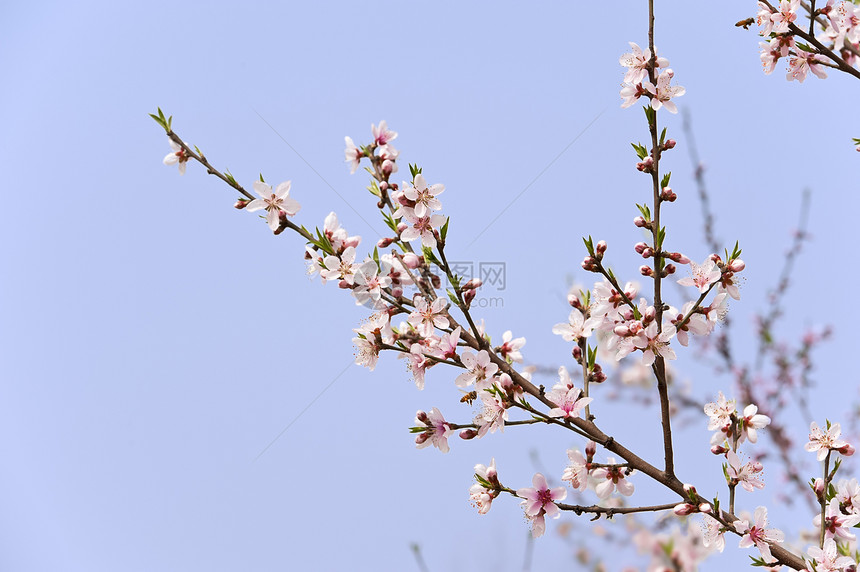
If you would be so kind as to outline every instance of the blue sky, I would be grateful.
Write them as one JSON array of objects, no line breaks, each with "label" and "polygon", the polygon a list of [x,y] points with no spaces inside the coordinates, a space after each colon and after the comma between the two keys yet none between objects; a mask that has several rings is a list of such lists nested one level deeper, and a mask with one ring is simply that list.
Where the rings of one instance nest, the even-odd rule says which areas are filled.
[{"label": "blue sky", "polygon": [[[629,142],[647,138],[641,110],[619,108],[620,56],[632,41],[647,43],[645,2],[625,2],[608,11],[577,3],[194,3],[4,3],[0,61],[5,71],[2,222],[0,456],[0,568],[17,571],[383,569],[416,569],[408,544],[419,541],[431,570],[520,570],[526,532],[520,509],[508,499],[480,518],[466,501],[474,464],[496,458],[503,481],[525,487],[536,468],[528,453],[536,448],[547,471],[562,474],[566,448],[583,445],[549,431],[511,431],[477,442],[453,442],[451,454],[414,449],[407,431],[416,410],[436,406],[462,422],[472,414],[457,405],[451,372],[432,371],[426,391],[416,392],[401,361],[385,356],[375,373],[352,365],[352,331],[366,315],[341,292],[305,278],[302,243],[294,236],[273,237],[257,218],[230,208],[236,194],[193,164],[184,177],[161,164],[168,141],[147,115],[159,106],[173,116],[176,131],[248,187],[261,171],[269,182],[292,180],[292,195],[304,205],[297,220],[314,227],[333,209],[347,229],[373,243],[382,231],[362,173],[351,176],[343,162],[343,136],[368,142],[370,124],[386,119],[397,132],[402,164],[419,162],[429,181],[445,183],[444,212],[452,217],[449,248],[459,261],[505,262],[507,282],[501,304],[480,313],[495,338],[508,329],[527,337],[526,361],[555,368],[568,361],[569,346],[549,330],[569,313],[564,299],[570,279],[591,282],[580,270],[583,234],[609,241],[609,257],[620,277],[635,278],[635,206],[650,195],[650,181],[635,171]],[[753,14],[754,3],[732,2],[714,13],[679,2],[658,2],[657,44],[688,93],[678,101],[692,116],[721,236],[727,245],[740,239],[748,269],[741,302],[733,304],[740,352],[751,352],[751,316],[776,278],[805,187],[813,191],[810,227],[815,240],[800,260],[784,325],[789,333],[829,322],[836,338],[818,353],[820,392],[810,403],[817,420],[842,418],[856,395],[851,318],[842,299],[858,276],[851,254],[857,206],[857,155],[849,141],[860,132],[850,104],[857,89],[848,76],[794,83],[761,73],[755,32],[736,29],[732,23]],[[666,159],[679,200],[665,213],[671,246],[700,261],[707,253],[679,116],[660,115],[679,145]],[[657,413],[607,405],[601,420],[610,432],[659,459]],[[705,419],[684,431],[681,477],[719,489],[719,465],[706,451]],[[704,398],[730,382],[696,369],[694,352],[681,352],[677,365]],[[551,533],[535,547],[534,568],[570,561],[571,549]],[[739,497],[751,510],[768,500],[767,492]],[[746,555],[730,546],[721,564],[746,561]],[[644,499],[661,500],[641,479]]]}]

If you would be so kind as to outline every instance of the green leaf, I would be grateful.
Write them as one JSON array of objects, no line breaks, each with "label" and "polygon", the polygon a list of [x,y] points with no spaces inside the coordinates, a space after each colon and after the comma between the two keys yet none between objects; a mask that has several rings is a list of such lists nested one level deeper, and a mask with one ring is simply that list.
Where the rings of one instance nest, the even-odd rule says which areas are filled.
[{"label": "green leaf", "polygon": [[671,176],[671,172],[668,172],[663,178],[661,182],[661,190],[669,185],[670,178]]},{"label": "green leaf", "polygon": [[458,299],[455,294],[451,291],[450,290],[446,290],[448,296],[451,301],[455,306],[459,307],[460,303]]},{"label": "green leaf", "polygon": [[443,225],[440,230],[440,235],[443,241],[445,241],[447,236],[448,229],[450,220],[450,217],[448,217]]},{"label": "green leaf", "polygon": [[660,146],[662,146],[665,140],[665,136],[667,131],[667,127],[664,127],[664,128],[661,133],[659,141]]},{"label": "green leaf", "polygon": [[647,149],[643,145],[635,143],[631,143],[636,153],[640,160],[643,160],[648,154]]}]

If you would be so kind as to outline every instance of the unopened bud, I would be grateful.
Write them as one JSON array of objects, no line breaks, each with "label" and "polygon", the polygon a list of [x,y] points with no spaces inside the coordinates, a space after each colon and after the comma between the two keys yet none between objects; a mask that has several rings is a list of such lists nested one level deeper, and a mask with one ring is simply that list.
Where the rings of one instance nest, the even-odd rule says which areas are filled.
[{"label": "unopened bud", "polygon": [[574,294],[569,294],[567,298],[570,305],[575,308],[581,309],[582,305],[579,299],[579,297]]},{"label": "unopened bud", "polygon": [[338,287],[342,289],[352,289],[353,287],[354,286],[347,281],[345,280],[340,280],[338,284]]},{"label": "unopened bud", "polygon": [[602,240],[597,243],[597,244],[595,248],[596,252],[600,255],[602,255],[606,252],[607,248],[607,243]]},{"label": "unopened bud", "polygon": [[417,435],[415,440],[416,444],[420,445],[427,441],[430,437],[430,433],[424,432]]},{"label": "unopened bud", "polygon": [[468,290],[464,293],[464,300],[467,306],[469,306],[474,299],[476,295],[476,290],[472,289]]},{"label": "unopened bud", "polygon": [[435,274],[431,274],[431,281],[434,289],[439,289],[441,286],[441,281],[439,276]]},{"label": "unopened bud", "polygon": [[402,222],[397,225],[397,230],[398,234],[400,234],[408,228],[408,224]]},{"label": "unopened bud", "polygon": [[238,209],[242,209],[246,207],[250,202],[249,200],[240,198],[241,199],[237,199],[236,203],[234,204],[234,208]]},{"label": "unopened bud", "polygon": [[572,350],[572,357],[578,362],[581,360],[582,356],[582,352],[580,347],[578,346],[574,346]]},{"label": "unopened bud", "polygon": [[463,285],[462,289],[466,290],[467,289],[476,289],[482,287],[483,281],[479,278],[472,278]]},{"label": "unopened bud", "polygon": [[409,253],[403,254],[402,258],[403,264],[409,269],[413,269],[417,268],[420,264],[420,260],[418,256],[414,253]]},{"label": "unopened bud", "polygon": [[382,164],[382,170],[384,175],[388,176],[397,170],[396,166],[394,162],[390,160],[385,160]]},{"label": "unopened bud", "polygon": [[416,421],[423,423],[425,423],[428,421],[428,417],[425,411],[419,410],[416,414]]},{"label": "unopened bud", "polygon": [[590,256],[586,256],[581,264],[582,268],[587,271],[596,272],[598,267],[597,267],[595,258]]},{"label": "unopened bud", "polygon": [[470,429],[465,429],[459,433],[460,438],[465,440],[469,440],[474,438],[478,435],[478,431],[474,429],[468,428]]},{"label": "unopened bud", "polygon": [[389,186],[389,185],[387,181],[382,181],[379,185],[380,190],[383,191],[383,192],[388,190]]},{"label": "unopened bud", "polygon": [[380,248],[386,248],[391,245],[394,241],[395,239],[387,237],[380,239],[376,245]]},{"label": "unopened bud", "polygon": [[739,273],[745,269],[745,264],[743,260],[739,259],[734,259],[728,262],[728,268],[733,272]]},{"label": "unopened bud", "polygon": [[728,448],[725,447],[720,445],[713,445],[710,450],[712,454],[717,455],[722,455],[728,452]]},{"label": "unopened bud", "polygon": [[677,263],[682,264],[690,264],[690,259],[684,255],[678,252],[670,252],[665,254],[665,256],[670,259]]},{"label": "unopened bud", "polygon": [[697,506],[687,503],[682,503],[674,506],[673,512],[678,516],[685,516],[697,512]]},{"label": "unopened bud", "polygon": [[624,337],[629,336],[630,332],[628,327],[624,325],[619,325],[614,328],[613,331],[614,334],[620,337]]},{"label": "unopened bud", "polygon": [[676,266],[672,264],[667,264],[663,272],[664,277],[675,273],[676,269]]},{"label": "unopened bud", "polygon": [[812,488],[818,498],[821,499],[823,496],[825,490],[825,486],[824,479],[820,478],[816,478],[812,484]]},{"label": "unopened bud", "polygon": [[590,381],[596,383],[603,383],[607,378],[606,374],[600,371],[595,370],[595,371],[590,377]]},{"label": "unopened bud", "polygon": [[646,308],[646,309],[643,316],[648,322],[652,321],[657,318],[656,317],[656,309],[654,306],[650,306]]},{"label": "unopened bud", "polygon": [[596,443],[593,441],[589,441],[587,444],[585,449],[587,460],[591,460],[594,456],[596,452]]},{"label": "unopened bud", "polygon": [[637,253],[641,255],[645,250],[649,246],[644,242],[640,242],[635,245],[634,244],[634,249]]},{"label": "unopened bud", "polygon": [[676,141],[672,139],[668,139],[670,140],[665,141],[663,145],[663,149],[666,150],[674,148],[676,145]]},{"label": "unopened bud", "polygon": [[651,267],[644,265],[640,267],[640,273],[644,276],[649,277],[653,275],[653,271]]},{"label": "unopened bud", "polygon": [[396,298],[400,298],[403,294],[403,288],[399,286],[392,288],[392,295]]},{"label": "unopened bud", "polygon": [[653,162],[654,164],[653,158],[649,156],[645,158],[642,162],[637,163],[636,167],[640,172],[650,173],[653,169]]},{"label": "unopened bud", "polygon": [[714,253],[710,255],[709,254],[709,258],[719,265],[723,262],[721,258],[718,254]]},{"label": "unopened bud", "polygon": [[677,195],[672,191],[671,187],[663,187],[662,191],[660,196],[662,200],[669,202],[673,202],[677,199]]},{"label": "unopened bud", "polygon": [[700,513],[701,512],[706,514],[710,514],[712,511],[712,506],[708,503],[701,503],[698,508]]},{"label": "unopened bud", "polygon": [[344,248],[350,247],[357,248],[361,241],[361,236],[352,236],[347,238],[344,242]]},{"label": "unopened bud", "polygon": [[641,228],[646,226],[647,222],[644,217],[640,216],[637,216],[634,220],[634,225]]},{"label": "unopened bud", "polygon": [[851,444],[847,443],[842,447],[836,450],[844,456],[851,456],[855,453],[855,449]]}]

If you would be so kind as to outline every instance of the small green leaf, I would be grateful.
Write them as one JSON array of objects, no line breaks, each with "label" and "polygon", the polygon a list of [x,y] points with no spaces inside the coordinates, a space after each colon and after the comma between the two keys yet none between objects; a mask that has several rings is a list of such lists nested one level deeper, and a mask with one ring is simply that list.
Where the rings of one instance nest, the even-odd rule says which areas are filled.
[{"label": "small green leaf", "polygon": [[440,230],[440,235],[443,241],[445,241],[447,236],[448,229],[450,220],[450,217],[448,217],[443,225]]}]

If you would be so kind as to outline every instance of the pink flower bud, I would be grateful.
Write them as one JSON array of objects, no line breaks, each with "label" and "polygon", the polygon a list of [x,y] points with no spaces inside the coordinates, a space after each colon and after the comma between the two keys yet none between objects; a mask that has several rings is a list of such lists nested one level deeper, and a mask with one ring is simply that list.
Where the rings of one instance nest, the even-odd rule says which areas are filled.
[{"label": "pink flower bud", "polygon": [[395,239],[387,237],[380,239],[376,245],[380,248],[386,248],[391,245],[394,241]]},{"label": "pink flower bud", "polygon": [[739,259],[732,259],[728,264],[729,269],[733,272],[739,273],[745,269],[745,264],[743,260]]},{"label": "pink flower bud", "polygon": [[417,435],[415,440],[416,444],[422,444],[427,441],[430,437],[430,433],[424,432]]},{"label": "pink flower bud", "polygon": [[649,246],[644,242],[640,242],[633,246],[636,253],[641,255],[645,250]]},{"label": "pink flower bud", "polygon": [[596,443],[593,441],[589,441],[585,448],[586,456],[589,461],[593,458],[596,452]]},{"label": "pink flower bud", "polygon": [[640,267],[640,273],[644,276],[649,277],[653,275],[653,271],[651,267],[644,265]]},{"label": "pink flower bud", "polygon": [[660,195],[662,200],[669,202],[674,202],[678,196],[672,191],[671,187],[664,187]]},{"label": "pink flower bud", "polygon": [[664,270],[664,276],[674,274],[676,270],[676,266],[672,264],[667,264]]},{"label": "pink flower bud", "polygon": [[654,162],[652,157],[648,156],[642,162],[636,163],[637,170],[647,173],[650,173],[653,169],[653,164]]},{"label": "pink flower bud", "polygon": [[462,287],[463,290],[480,288],[484,282],[479,278],[473,278],[466,282]]},{"label": "pink flower bud", "polygon": [[380,190],[383,191],[383,192],[388,190],[389,186],[389,185],[387,181],[382,181],[379,185]]},{"label": "pink flower bud", "polygon": [[718,265],[722,263],[722,259],[721,258],[718,254],[714,253],[714,254],[709,255],[709,259],[710,259],[717,263]]},{"label": "pink flower bud", "polygon": [[640,216],[634,218],[634,225],[641,228],[646,226],[647,222],[644,217]]},{"label": "pink flower bud", "polygon": [[825,487],[824,479],[820,478],[815,478],[812,486],[813,490],[818,498],[820,498],[824,495]]},{"label": "pink flower bud", "polygon": [[385,160],[382,164],[382,169],[383,173],[387,176],[391,174],[396,171],[396,167],[394,162],[390,160]]},{"label": "pink flower bud", "polygon": [[342,289],[352,289],[353,287],[354,286],[345,280],[340,280],[339,284],[338,282],[338,287]]},{"label": "pink flower bud", "polygon": [[249,204],[250,200],[239,198],[234,205],[234,208],[239,209],[243,209]]},{"label": "pink flower bud", "polygon": [[569,294],[567,299],[569,303],[572,307],[581,309],[581,303],[578,297],[574,294]]},{"label": "pink flower bud", "polygon": [[413,269],[417,268],[420,264],[420,260],[418,256],[414,253],[409,253],[403,254],[402,259],[405,266],[409,269]]},{"label": "pink flower bud", "polygon": [[597,253],[602,255],[606,252],[607,248],[607,243],[602,240],[597,243],[596,248],[595,248]]},{"label": "pink flower bud", "polygon": [[469,289],[471,290],[467,290],[464,294],[464,300],[467,306],[471,304],[471,303],[474,299],[476,295],[476,290],[474,289]]},{"label": "pink flower bud", "polygon": [[465,440],[469,440],[474,438],[478,435],[478,431],[474,429],[469,428],[465,429],[459,433],[460,438]]},{"label": "pink flower bud", "polygon": [[408,227],[407,223],[402,222],[397,224],[397,230],[398,234],[403,233],[401,232],[405,231]]},{"label": "pink flower bud", "polygon": [[416,420],[422,423],[426,423],[428,419],[426,412],[419,410],[416,414]]},{"label": "pink flower bud", "polygon": [[614,328],[613,331],[614,334],[620,337],[624,337],[629,336],[630,332],[628,327],[624,325],[619,325]]},{"label": "pink flower bud", "polygon": [[654,306],[650,306],[646,308],[643,318],[644,317],[648,322],[653,321],[656,317],[656,309]]},{"label": "pink flower bud", "polygon": [[704,514],[709,514],[712,512],[712,508],[710,504],[708,503],[701,503],[698,508],[699,512],[706,513]]},{"label": "pink flower bud", "polygon": [[601,372],[595,372],[590,378],[592,382],[597,383],[603,383],[607,378],[606,374],[605,374]]},{"label": "pink flower bud", "polygon": [[578,362],[581,360],[582,356],[582,352],[580,347],[578,346],[574,346],[572,350],[572,357]]},{"label": "pink flower bud", "polygon": [[842,447],[836,450],[844,456],[851,456],[855,453],[855,449],[851,444],[847,443]]},{"label": "pink flower bud", "polygon": [[352,236],[347,238],[344,242],[344,248],[352,247],[357,248],[361,241],[361,236]]},{"label": "pink flower bud", "polygon": [[682,503],[674,506],[673,512],[678,516],[685,516],[693,513],[697,511],[697,507],[694,505],[686,503]]},{"label": "pink flower bud", "polygon": [[663,145],[663,149],[666,150],[673,149],[676,145],[676,141],[672,139],[668,139],[670,140],[665,141]]},{"label": "pink flower bud", "polygon": [[712,454],[717,455],[722,455],[728,452],[728,448],[725,447],[720,445],[713,445],[710,450]]},{"label": "pink flower bud", "polygon": [[399,286],[392,288],[392,295],[396,298],[400,298],[403,294],[403,288]]}]

